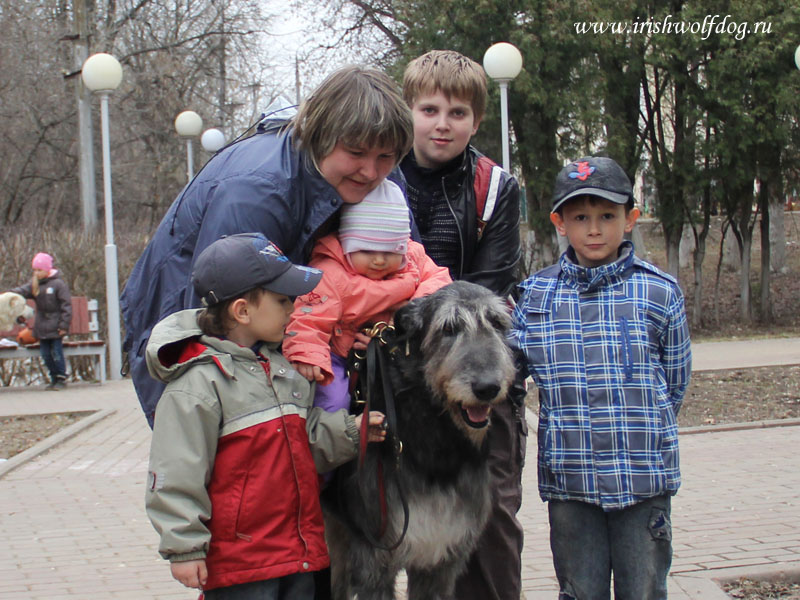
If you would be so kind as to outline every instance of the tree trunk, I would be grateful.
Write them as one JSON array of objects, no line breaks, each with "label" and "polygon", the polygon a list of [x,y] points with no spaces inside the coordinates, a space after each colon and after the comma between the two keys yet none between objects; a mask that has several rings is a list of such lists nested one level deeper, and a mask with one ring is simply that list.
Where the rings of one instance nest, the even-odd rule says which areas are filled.
[{"label": "tree trunk", "polygon": [[771,196],[769,204],[769,216],[770,226],[769,230],[770,252],[770,267],[773,272],[778,273],[784,273],[787,271],[786,260],[786,247],[785,218],[783,206],[783,195],[782,191],[779,187]]},{"label": "tree trunk", "polygon": [[225,134],[225,139],[234,139],[233,131],[227,111],[227,42],[225,14],[225,3],[220,3],[220,26],[222,33],[219,37],[217,50],[219,83],[218,84],[218,113],[220,122],[220,126]]},{"label": "tree trunk", "polygon": [[767,180],[761,182],[761,186],[759,194],[759,202],[761,209],[760,232],[761,258],[760,289],[760,317],[763,322],[771,322],[773,317],[770,289],[770,281],[771,277],[770,268],[770,219],[769,200],[771,183]]},{"label": "tree trunk", "polygon": [[695,255],[695,236],[694,227],[684,227],[681,237],[679,249],[679,267],[683,269],[688,267],[690,263],[690,256]]},{"label": "tree trunk", "polygon": [[[84,86],[80,77],[75,77],[74,82],[78,116],[79,177],[82,212],[83,233],[88,236],[96,230],[98,222],[93,146],[93,132],[91,114],[91,91]],[[73,44],[73,64],[76,71],[80,70],[89,54],[90,24],[94,11],[94,0],[73,0],[74,26],[77,37]]]},{"label": "tree trunk", "polygon": [[752,243],[752,230],[745,219],[744,223],[733,221],[731,223],[731,229],[736,237],[738,245],[741,264],[740,273],[740,315],[743,320],[748,321],[752,319],[751,287],[750,284],[750,262]]},{"label": "tree trunk", "polygon": [[748,321],[752,320],[752,308],[750,278],[750,261],[752,242],[752,235],[748,230],[742,231],[740,283],[740,315],[743,320]]},{"label": "tree trunk", "polygon": [[703,324],[702,287],[703,280],[702,275],[702,265],[705,255],[705,239],[703,236],[697,243],[694,251],[693,262],[694,285],[693,300],[692,323],[693,327],[699,327]]},{"label": "tree trunk", "polygon": [[647,253],[647,249],[644,240],[641,227],[639,223],[636,223],[630,235],[630,238],[634,245],[635,251],[640,258],[645,259]]},{"label": "tree trunk", "polygon": [[725,268],[731,271],[738,271],[741,266],[741,262],[740,249],[736,238],[733,231],[733,227],[729,227],[724,234],[724,250],[722,256],[722,263]]},{"label": "tree trunk", "polygon": [[[710,230],[711,218],[712,194],[711,186],[709,181],[704,187],[701,205],[702,211],[702,221],[698,232],[698,224],[693,220],[689,221],[694,242],[693,257],[694,287],[693,301],[692,324],[697,327],[701,326],[704,320],[704,314],[702,302],[703,280],[702,266],[706,252],[706,242]],[[709,161],[706,157],[704,168],[708,169]],[[708,138],[708,128],[705,134]]]},{"label": "tree trunk", "polygon": [[732,229],[730,220],[725,219],[722,224],[722,229],[720,239],[720,243],[716,268],[713,301],[713,314],[714,322],[718,324],[719,318],[719,300],[721,275],[724,259],[724,255],[726,251],[726,241],[729,246],[731,240],[730,231]]},{"label": "tree trunk", "polygon": [[673,227],[663,227],[665,245],[666,249],[667,263],[667,271],[677,279],[679,275],[680,251],[680,244],[682,232],[682,224],[677,226],[673,222]]}]

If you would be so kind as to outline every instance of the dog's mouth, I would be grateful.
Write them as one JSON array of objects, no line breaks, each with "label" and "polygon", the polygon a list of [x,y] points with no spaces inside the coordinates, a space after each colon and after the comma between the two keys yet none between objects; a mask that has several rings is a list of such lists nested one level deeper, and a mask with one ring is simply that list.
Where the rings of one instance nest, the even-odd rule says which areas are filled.
[{"label": "dog's mouth", "polygon": [[473,405],[465,406],[461,405],[461,413],[463,421],[470,427],[476,429],[481,429],[488,426],[491,409],[490,405],[481,405],[477,406]]}]

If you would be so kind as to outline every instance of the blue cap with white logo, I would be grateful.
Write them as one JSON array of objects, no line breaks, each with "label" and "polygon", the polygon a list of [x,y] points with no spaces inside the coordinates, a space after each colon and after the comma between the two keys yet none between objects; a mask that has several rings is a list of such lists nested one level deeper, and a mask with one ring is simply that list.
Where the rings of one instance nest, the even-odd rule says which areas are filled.
[{"label": "blue cap with white logo", "polygon": [[322,276],[322,271],[309,267],[295,265],[271,242],[260,233],[244,233],[224,237],[216,241],[200,253],[195,264],[192,278],[195,291],[208,306],[236,297],[255,288],[261,288],[280,294],[293,297],[308,293],[318,284]]}]

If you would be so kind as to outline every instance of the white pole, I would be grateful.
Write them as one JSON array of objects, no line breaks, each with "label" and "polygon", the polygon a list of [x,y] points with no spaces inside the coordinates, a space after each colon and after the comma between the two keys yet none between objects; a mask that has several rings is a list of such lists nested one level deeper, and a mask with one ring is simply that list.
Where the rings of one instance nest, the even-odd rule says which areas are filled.
[{"label": "white pole", "polygon": [[509,129],[507,99],[508,80],[498,80],[501,100],[501,115],[502,141],[503,145],[502,150],[503,169],[510,173]]},{"label": "white pole", "polygon": [[108,333],[110,364],[110,379],[115,380],[121,379],[121,337],[118,280],[117,255],[117,249],[114,243],[112,194],[111,185],[108,103],[108,93],[101,93],[101,118],[104,185],[105,217],[106,241],[105,254],[106,287],[107,303]]},{"label": "white pole", "polygon": [[193,168],[193,151],[192,142],[191,138],[187,138],[186,142],[187,150],[187,183],[191,181],[194,175]]}]

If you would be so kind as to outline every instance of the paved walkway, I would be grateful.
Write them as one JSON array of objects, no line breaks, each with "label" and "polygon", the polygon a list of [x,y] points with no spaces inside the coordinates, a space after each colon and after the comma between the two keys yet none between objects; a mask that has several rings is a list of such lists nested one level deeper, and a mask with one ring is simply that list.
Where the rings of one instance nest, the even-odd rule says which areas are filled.
[{"label": "paved walkway", "polygon": [[764,339],[750,339],[743,341],[729,341],[693,344],[692,349],[694,370],[713,370],[740,367],[754,367],[776,365],[787,365],[800,364],[800,338],[768,338]]},{"label": "paved walkway", "polygon": [[[157,537],[144,514],[143,497],[150,434],[129,380],[99,385],[76,385],[57,393],[33,389],[0,389],[0,415],[96,410],[92,424],[78,423],[31,450],[0,465],[0,581],[0,599],[48,600],[102,598],[194,599],[198,596],[171,579],[167,565],[156,555]],[[800,576],[800,467],[800,422],[790,426],[711,432],[681,436],[683,486],[673,502],[674,560],[669,584],[671,600],[723,600],[727,598],[710,578],[732,578],[742,574],[778,576],[785,572]],[[536,492],[535,436],[529,439],[528,466],[524,476],[525,497],[520,516],[526,531],[524,574],[525,600],[555,600],[557,592],[549,548],[546,511]],[[800,365],[800,338],[787,340],[695,345],[695,369],[716,368],[720,359],[728,367],[749,365],[751,359],[767,356],[777,343],[781,360]],[[30,457],[50,445],[48,452]]]}]

